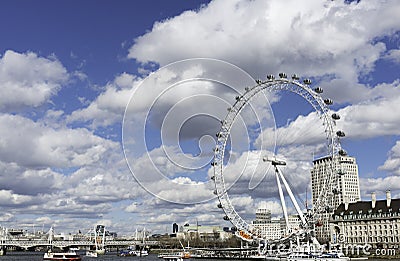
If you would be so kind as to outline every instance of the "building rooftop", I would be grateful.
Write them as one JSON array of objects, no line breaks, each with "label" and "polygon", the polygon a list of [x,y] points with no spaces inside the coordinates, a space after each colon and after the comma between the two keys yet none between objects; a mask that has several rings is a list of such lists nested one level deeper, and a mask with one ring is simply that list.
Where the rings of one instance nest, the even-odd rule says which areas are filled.
[{"label": "building rooftop", "polygon": [[333,158],[330,156],[324,155],[326,156],[321,156],[313,159],[313,163],[315,164],[317,163],[321,163],[323,161],[330,160]]},{"label": "building rooftop", "polygon": [[340,204],[336,210],[335,210],[333,215],[338,215],[361,214],[367,214],[382,213],[395,212],[399,213],[400,211],[400,199],[391,199],[391,202],[389,207],[387,207],[387,200],[385,199],[383,200],[377,200],[374,208],[372,208],[372,201],[361,201],[353,203],[349,203],[346,211],[345,207],[345,203]]}]

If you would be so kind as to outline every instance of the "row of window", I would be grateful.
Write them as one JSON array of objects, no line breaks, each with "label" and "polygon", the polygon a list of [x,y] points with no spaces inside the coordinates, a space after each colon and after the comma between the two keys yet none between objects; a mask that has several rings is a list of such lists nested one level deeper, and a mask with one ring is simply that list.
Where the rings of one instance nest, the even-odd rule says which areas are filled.
[{"label": "row of window", "polygon": [[[368,235],[371,236],[375,235],[376,236],[388,236],[386,235],[392,236],[394,233],[394,235],[398,235],[399,234],[398,230],[395,230],[394,232],[391,230],[388,231],[384,230],[385,231],[380,230],[376,230],[374,231],[369,231]],[[347,233],[348,235],[353,236],[358,236],[367,235],[367,231],[359,231],[361,232],[353,231],[355,232],[351,232]]]},{"label": "row of window", "polygon": [[358,219],[362,219],[360,218],[366,219],[386,217],[395,217],[399,215],[400,213],[393,212],[391,213],[382,213],[364,214],[356,214],[352,215],[352,214],[340,216],[341,215],[336,215],[332,218],[335,220],[347,220]]},{"label": "row of window", "polygon": [[369,225],[370,228],[373,228],[370,226],[377,225],[382,224],[382,225],[386,224],[389,225],[393,224],[394,225],[399,225],[400,227],[400,220],[398,219],[381,219],[377,220],[373,220],[373,222],[370,220],[357,220],[345,223],[347,227],[365,227],[365,225]]},{"label": "row of window", "polygon": [[399,243],[399,237],[371,237],[367,239],[366,239],[362,237],[357,237],[359,238],[347,238],[347,243],[367,243],[365,242],[374,243]]},{"label": "row of window", "polygon": [[[398,229],[398,224],[393,224],[395,225],[389,224],[385,224],[381,225],[380,223],[379,225],[373,224],[375,225],[370,225],[369,224],[368,229],[372,230],[370,229],[391,229],[395,228],[393,229]],[[358,227],[354,227],[355,230]],[[366,226],[364,226],[365,228],[363,229],[366,229]],[[361,229],[361,227],[358,228]]]}]

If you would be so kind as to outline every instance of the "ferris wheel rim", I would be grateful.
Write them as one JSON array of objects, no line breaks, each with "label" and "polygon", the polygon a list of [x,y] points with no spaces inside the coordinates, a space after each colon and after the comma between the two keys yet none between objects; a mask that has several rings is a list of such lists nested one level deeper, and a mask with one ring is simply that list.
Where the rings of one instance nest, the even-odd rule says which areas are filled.
[{"label": "ferris wheel rim", "polygon": [[[341,150],[339,139],[334,131],[335,120],[329,115],[330,111],[328,105],[333,103],[330,99],[323,100],[320,94],[319,87],[313,90],[309,86],[312,82],[306,78],[303,85],[300,81],[298,77],[293,77],[292,80],[287,79],[284,74],[280,74],[280,79],[276,79],[272,76],[268,76],[268,80],[264,81],[256,80],[256,85],[245,89],[245,93],[236,97],[236,101],[233,106],[228,109],[228,113],[221,122],[222,126],[217,134],[217,140],[215,149],[214,160],[211,165],[214,167],[214,177],[215,189],[214,193],[218,197],[219,201],[218,207],[222,208],[225,213],[224,219],[230,221],[238,231],[242,231],[246,235],[252,238],[259,238],[261,235],[260,231],[254,226],[245,221],[236,211],[229,197],[224,179],[223,170],[224,166],[223,162],[226,144],[233,124],[236,118],[240,113],[249,103],[252,99],[264,90],[273,91],[286,90],[295,93],[305,99],[308,103],[312,105],[313,109],[318,112],[320,119],[322,119],[325,127],[325,132],[327,137],[328,153],[333,159]],[[332,172],[330,175],[334,176],[335,163],[332,164]],[[327,182],[331,181],[331,178],[328,178]],[[319,210],[320,206],[315,207]],[[326,183],[324,187],[328,187]],[[320,193],[320,197],[324,193]]]}]

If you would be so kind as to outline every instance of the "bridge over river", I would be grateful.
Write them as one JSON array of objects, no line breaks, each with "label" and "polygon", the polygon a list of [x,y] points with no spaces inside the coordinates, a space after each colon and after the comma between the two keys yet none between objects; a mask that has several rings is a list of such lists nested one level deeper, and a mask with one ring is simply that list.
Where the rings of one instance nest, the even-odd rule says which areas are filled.
[{"label": "bridge over river", "polygon": [[[148,246],[154,246],[160,243],[157,241],[146,241],[134,239],[130,240],[107,239],[105,227],[102,225],[96,225],[94,228],[89,237],[72,240],[55,240],[53,227],[51,227],[48,233],[42,235],[38,238],[33,238],[21,237],[21,235],[17,237],[10,233],[9,233],[7,228],[0,229],[0,250],[4,248],[18,248],[28,250],[42,247],[47,248],[47,247],[60,248],[60,249],[76,247],[83,248],[95,247],[96,249],[113,248],[125,247],[134,245],[141,246],[145,245]],[[42,237],[47,235],[47,239]]]},{"label": "bridge over river", "polygon": [[[11,247],[16,247],[26,249],[26,250],[38,247],[47,247],[51,245],[53,247],[60,248],[83,247],[94,247],[95,243],[92,239],[91,241],[87,240],[85,241],[63,240],[53,240],[51,243],[47,240],[11,240],[13,239],[1,242],[1,246],[2,245],[8,248]],[[103,243],[105,247],[126,247],[132,245],[137,245],[144,246],[142,245],[150,246],[154,246],[158,244],[158,241],[147,241],[144,243],[140,240],[107,240]]]}]

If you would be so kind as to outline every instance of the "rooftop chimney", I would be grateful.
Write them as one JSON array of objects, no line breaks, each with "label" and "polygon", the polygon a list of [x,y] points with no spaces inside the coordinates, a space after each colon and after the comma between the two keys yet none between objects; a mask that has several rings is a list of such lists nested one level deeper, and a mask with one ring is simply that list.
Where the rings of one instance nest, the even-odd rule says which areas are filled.
[{"label": "rooftop chimney", "polygon": [[344,203],[345,211],[347,211],[349,206],[349,199],[346,195],[344,198]]},{"label": "rooftop chimney", "polygon": [[371,193],[372,203],[372,208],[375,208],[376,202],[376,193],[374,192]]},{"label": "rooftop chimney", "polygon": [[387,207],[389,208],[391,204],[391,194],[390,190],[388,190],[386,191],[386,195]]}]

